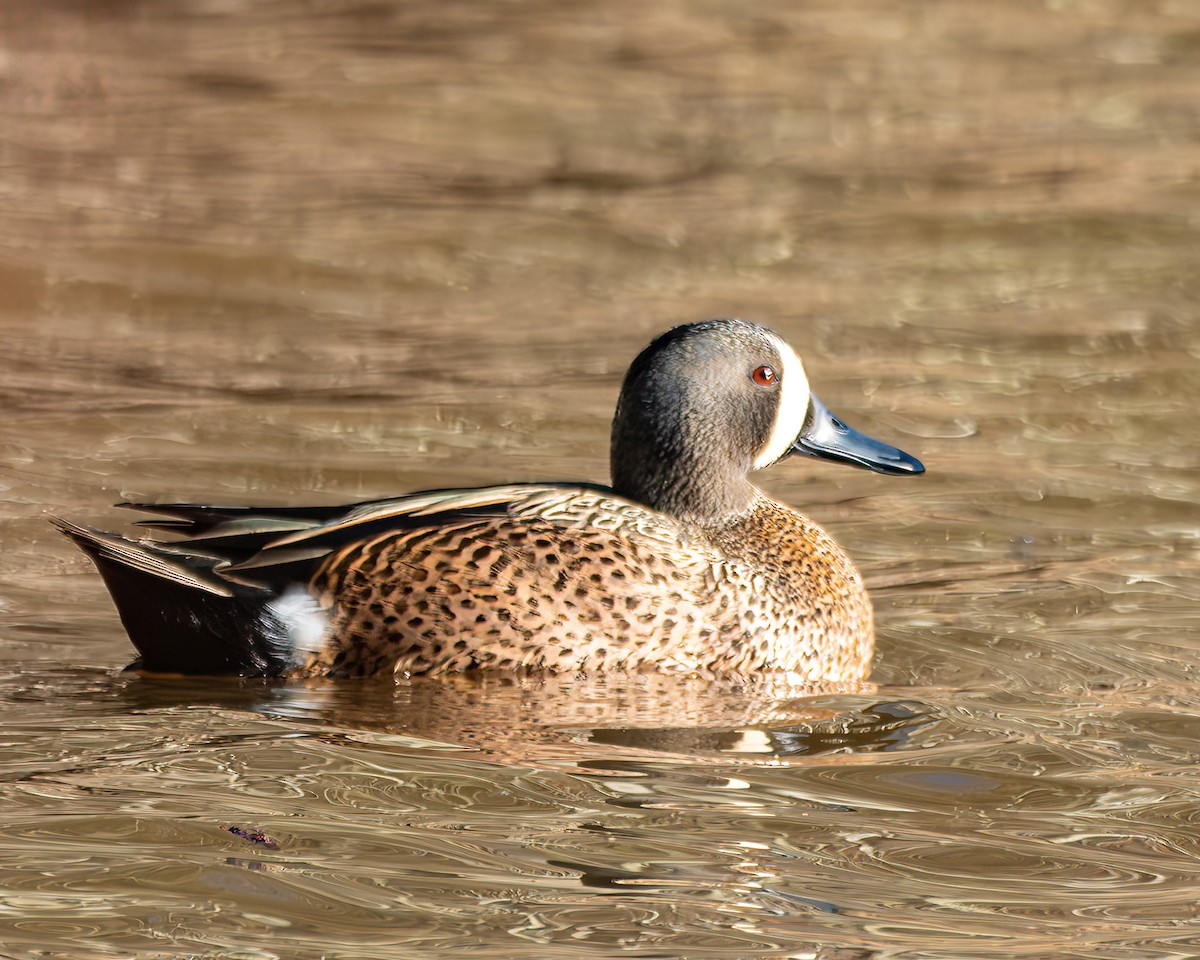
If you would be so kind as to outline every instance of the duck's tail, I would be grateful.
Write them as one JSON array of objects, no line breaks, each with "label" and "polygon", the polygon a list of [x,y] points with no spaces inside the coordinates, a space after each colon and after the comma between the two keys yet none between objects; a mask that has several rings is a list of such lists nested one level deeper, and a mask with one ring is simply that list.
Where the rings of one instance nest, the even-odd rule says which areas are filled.
[{"label": "duck's tail", "polygon": [[297,649],[293,630],[281,612],[281,600],[288,600],[269,587],[237,581],[219,573],[230,565],[228,560],[189,549],[185,552],[152,541],[138,541],[58,518],[50,519],[92,559],[107,585],[124,626],[141,657],[130,668],[163,674],[277,676],[296,665]]}]

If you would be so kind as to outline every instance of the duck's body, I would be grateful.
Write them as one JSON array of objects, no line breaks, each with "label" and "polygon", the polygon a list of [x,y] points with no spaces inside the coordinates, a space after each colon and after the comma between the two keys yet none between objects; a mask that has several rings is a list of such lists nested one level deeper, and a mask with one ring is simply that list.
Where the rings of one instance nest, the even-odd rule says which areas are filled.
[{"label": "duck's body", "polygon": [[142,506],[172,519],[152,523],[187,535],[169,544],[133,541],[70,523],[59,524],[98,563],[147,672],[292,676],[358,676],[402,671],[428,673],[474,669],[580,671],[675,669],[743,674],[778,669],[812,680],[861,680],[869,669],[874,644],[871,606],[858,573],[836,543],[818,526],[750,485],[746,473],[797,451],[893,473],[921,472],[915,459],[848,430],[813,398],[796,355],[772,332],[742,321],[712,321],[675,329],[654,342],[630,368],[613,426],[613,487],[537,484],[426,493],[339,508],[250,509],[182,505]]},{"label": "duck's body", "polygon": [[772,667],[835,680],[862,677],[872,653],[871,609],[856,571],[830,537],[791,509],[760,496],[750,512],[718,528],[675,523],[646,508],[603,491],[543,486],[514,490],[503,517],[417,528],[405,534],[356,544],[325,563],[314,581],[319,596],[338,603],[331,633],[335,637],[301,668],[307,673],[378,672],[395,668],[415,672],[488,668],[534,668],[560,671],[683,668],[745,673]]}]

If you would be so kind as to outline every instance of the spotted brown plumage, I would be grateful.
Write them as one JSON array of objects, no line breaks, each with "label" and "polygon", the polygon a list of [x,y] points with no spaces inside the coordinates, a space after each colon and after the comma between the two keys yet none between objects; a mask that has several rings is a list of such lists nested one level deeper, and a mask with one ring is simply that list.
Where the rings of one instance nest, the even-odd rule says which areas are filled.
[{"label": "spotted brown plumage", "polygon": [[165,518],[145,523],[185,535],[173,542],[133,541],[64,521],[55,521],[97,562],[147,672],[306,676],[360,676],[392,672],[683,670],[738,674],[780,669],[810,680],[858,680],[869,672],[874,640],[871,606],[857,570],[831,537],[796,511],[767,497],[748,480],[748,473],[797,452],[897,475],[923,472],[916,459],[845,427],[811,393],[799,358],[775,333],[739,319],[676,327],[653,342],[632,364],[622,387],[612,430],[612,487],[551,483],[436,491],[342,507],[262,509],[181,504],[140,506]]}]

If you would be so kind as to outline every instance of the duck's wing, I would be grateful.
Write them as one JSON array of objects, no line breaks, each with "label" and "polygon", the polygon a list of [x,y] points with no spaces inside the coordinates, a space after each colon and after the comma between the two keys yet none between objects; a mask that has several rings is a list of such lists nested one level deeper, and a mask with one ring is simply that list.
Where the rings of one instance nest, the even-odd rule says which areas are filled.
[{"label": "duck's wing", "polygon": [[280,589],[289,583],[304,582],[326,557],[349,544],[414,529],[466,524],[539,512],[540,507],[565,502],[586,492],[611,494],[604,487],[582,484],[542,483],[422,491],[395,498],[319,507],[253,507],[180,503],[164,504],[121,503],[122,507],[162,515],[139,525],[184,535],[165,544],[153,539],[141,542],[175,552],[195,552],[224,562],[217,567],[218,574],[238,583],[248,583]]},{"label": "duck's wing", "polygon": [[546,497],[580,495],[585,489],[577,485],[540,484],[460,490],[427,491],[393,499],[335,506],[263,508],[196,504],[123,504],[158,516],[142,525],[185,535],[177,539],[131,538],[53,517],[54,524],[92,558],[105,580],[127,630],[142,658],[135,666],[156,673],[278,675],[294,666],[294,639],[286,606],[299,602],[312,575],[328,554],[360,540],[428,525],[486,523],[489,517],[508,516],[515,505]]},{"label": "duck's wing", "polygon": [[214,528],[229,524],[240,523],[250,528],[258,524],[275,524],[281,529],[301,529],[337,518],[364,504],[360,503],[332,505],[289,507],[259,507],[186,503],[165,503],[121,502],[116,507],[159,515],[154,518],[136,521],[137,526],[153,529],[195,535],[201,535]]}]

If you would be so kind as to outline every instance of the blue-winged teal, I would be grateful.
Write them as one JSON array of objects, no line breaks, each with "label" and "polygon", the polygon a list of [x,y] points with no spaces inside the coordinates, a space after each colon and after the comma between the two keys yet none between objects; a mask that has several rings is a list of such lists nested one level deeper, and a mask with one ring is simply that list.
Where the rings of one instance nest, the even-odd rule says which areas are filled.
[{"label": "blue-winged teal", "polygon": [[132,666],[147,672],[305,677],[458,671],[472,669],[582,671],[657,669],[738,673],[780,669],[811,680],[858,680],[868,672],[873,649],[873,613],[859,574],[834,540],[813,522],[757,490],[747,475],[796,453],[889,474],[921,474],[923,465],[900,450],[857,433],[832,416],[811,392],[800,358],[779,336],[764,327],[731,318],[680,326],[658,337],[635,359],[625,378],[613,423],[611,453],[612,486],[546,483],[423,492],[381,501],[317,508],[251,508],[181,504],[131,505],[167,517],[143,524],[187,535],[170,543],[134,540],[64,521],[54,521],[95,561],[141,659]]}]

